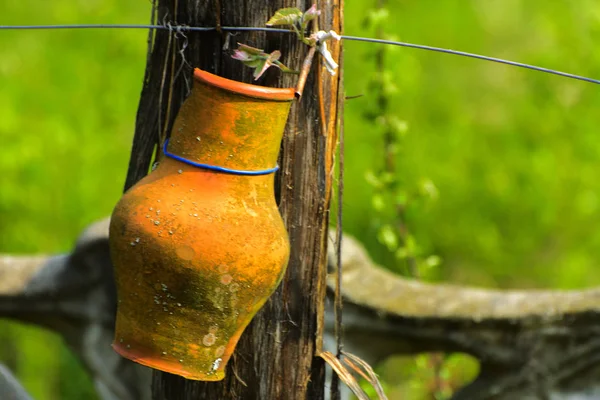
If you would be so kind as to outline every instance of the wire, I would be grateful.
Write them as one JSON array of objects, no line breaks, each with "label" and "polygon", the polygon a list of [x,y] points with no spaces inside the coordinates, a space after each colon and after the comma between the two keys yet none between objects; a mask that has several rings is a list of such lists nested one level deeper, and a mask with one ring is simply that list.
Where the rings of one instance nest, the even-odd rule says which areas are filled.
[{"label": "wire", "polygon": [[163,154],[168,157],[189,165],[202,169],[234,175],[255,176],[272,174],[278,170],[279,166],[263,170],[255,170],[251,171],[247,170],[243,170],[231,169],[223,167],[200,163],[195,162],[169,152],[168,147],[169,139],[165,139],[163,147]]},{"label": "wire", "polygon": [[[518,67],[551,74],[596,84],[600,84],[600,80],[533,65],[487,56],[466,52],[431,46],[395,41],[345,35],[341,35],[342,39],[347,40],[383,44],[431,51],[478,59]],[[0,25],[0,30],[30,30],[53,29],[159,29],[179,32],[184,31],[216,31],[217,27],[195,27],[183,25],[119,24],[66,24],[64,25]],[[257,31],[283,33],[294,33],[287,29],[281,29],[262,27],[241,27],[223,26],[219,28],[223,31]]]},{"label": "wire", "polygon": [[[195,27],[183,25],[167,25],[137,24],[60,24],[58,25],[0,25],[0,30],[48,30],[83,29],[156,29],[176,31],[216,31],[217,27]],[[227,31],[266,31],[282,33],[294,33],[287,29],[282,29],[262,27],[237,27],[223,26],[220,30]]]},{"label": "wire", "polygon": [[456,55],[478,59],[519,67],[552,74],[560,76],[584,81],[597,84],[600,84],[600,80],[545,68],[498,58],[460,51],[424,45],[386,40],[342,35],[342,39],[366,42],[400,46],[405,47],[432,51]]},{"label": "wire", "polygon": [[44,30],[67,29],[155,29],[166,28],[165,26],[157,25],[121,24],[66,24],[62,25],[0,25],[0,30]]}]

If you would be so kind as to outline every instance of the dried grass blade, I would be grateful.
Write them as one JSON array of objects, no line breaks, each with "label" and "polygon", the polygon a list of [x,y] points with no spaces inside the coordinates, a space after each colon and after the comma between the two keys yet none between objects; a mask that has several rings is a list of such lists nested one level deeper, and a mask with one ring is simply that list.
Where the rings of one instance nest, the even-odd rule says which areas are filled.
[{"label": "dried grass blade", "polygon": [[387,396],[386,396],[379,380],[376,374],[370,365],[358,357],[350,353],[342,352],[342,353],[348,360],[344,361],[352,366],[353,370],[355,367],[352,362],[356,362],[358,364],[366,371],[369,376],[367,380],[374,388],[380,400],[388,400]]},{"label": "dried grass blade", "polygon": [[359,367],[355,364],[347,357],[342,361],[349,366],[366,380],[369,381],[370,379],[368,375]]},{"label": "dried grass blade", "polygon": [[337,358],[330,352],[326,351],[320,353],[319,356],[325,360],[331,367],[336,373],[340,380],[346,384],[351,391],[356,395],[359,400],[370,400],[367,395],[360,386],[355,378]]}]

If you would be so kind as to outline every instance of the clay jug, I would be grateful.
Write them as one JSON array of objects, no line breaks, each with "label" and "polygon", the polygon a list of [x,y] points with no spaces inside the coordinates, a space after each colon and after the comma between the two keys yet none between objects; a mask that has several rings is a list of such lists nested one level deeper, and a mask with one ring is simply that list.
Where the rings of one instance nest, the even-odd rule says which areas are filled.
[{"label": "clay jug", "polygon": [[274,198],[274,173],[283,132],[294,95],[294,89],[276,89],[236,82],[196,69],[193,90],[182,106],[174,124],[171,137],[157,168],[124,194],[114,210],[110,226],[110,244],[118,294],[118,305],[114,349],[123,356],[144,365],[191,379],[213,381],[223,379],[225,367],[244,329],[278,285],[286,268],[289,254],[289,241]]}]

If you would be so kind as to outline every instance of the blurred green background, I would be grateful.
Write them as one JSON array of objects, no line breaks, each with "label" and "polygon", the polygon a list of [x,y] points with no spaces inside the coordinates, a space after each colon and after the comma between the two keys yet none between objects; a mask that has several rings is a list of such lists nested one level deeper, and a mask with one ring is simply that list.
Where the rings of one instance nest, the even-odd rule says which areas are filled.
[{"label": "blurred green background", "polygon": [[[346,42],[345,69],[347,96],[364,95],[346,102],[346,186],[344,202],[344,229],[363,241],[376,261],[405,274],[403,240],[387,230],[387,219],[399,219],[410,236],[410,253],[424,261],[435,255],[435,262],[424,262],[418,272],[423,278],[494,287],[535,287],[576,288],[599,284],[600,238],[600,193],[599,86],[491,63],[411,49],[386,49],[384,68],[387,109],[379,111],[396,121],[394,190],[380,189],[386,125],[377,120],[377,83],[376,45]],[[130,30],[75,30],[67,31],[0,31],[0,253],[51,253],[69,250],[79,232],[88,224],[110,213],[123,188],[145,62],[147,32]],[[346,1],[346,34],[369,36],[380,34],[407,41],[491,55],[600,78],[600,55],[593,46],[600,42],[600,5],[594,0],[514,0],[492,1],[388,0],[385,13],[375,11],[375,1]],[[12,368],[35,399],[94,399],[90,380],[54,334],[0,320],[0,361]],[[0,24],[119,23],[148,23],[151,3],[145,1],[89,0],[44,2],[23,0],[3,3]],[[414,392],[402,381],[430,368],[419,358],[408,368],[404,359],[380,368],[392,397]],[[397,205],[402,204],[403,214],[398,218]],[[401,365],[402,377],[393,370]]]}]

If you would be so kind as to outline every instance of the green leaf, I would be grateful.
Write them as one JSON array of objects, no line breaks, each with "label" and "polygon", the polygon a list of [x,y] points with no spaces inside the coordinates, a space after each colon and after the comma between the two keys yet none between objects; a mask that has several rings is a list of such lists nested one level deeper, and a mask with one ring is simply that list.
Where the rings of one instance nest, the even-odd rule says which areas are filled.
[{"label": "green leaf", "polygon": [[269,20],[266,24],[267,26],[286,25],[294,25],[303,18],[303,13],[297,8],[284,8],[278,10]]},{"label": "green leaf", "polygon": [[300,73],[300,71],[294,70],[289,68],[282,63],[278,61],[274,61],[272,65],[278,68],[283,72],[285,73],[298,74]]},{"label": "green leaf", "polygon": [[429,268],[434,268],[440,265],[442,260],[439,256],[435,255],[431,255],[424,260],[423,265],[424,267]]},{"label": "green leaf", "polygon": [[367,17],[367,23],[371,26],[377,27],[384,24],[389,17],[390,14],[388,9],[384,8],[377,8],[379,9],[369,10]]},{"label": "green leaf", "polygon": [[429,200],[434,201],[438,199],[439,195],[438,189],[437,188],[433,182],[429,179],[425,178],[426,179],[421,180],[419,190],[422,196]]},{"label": "green leaf", "polygon": [[276,50],[269,54],[268,59],[269,62],[273,62],[278,61],[281,56],[281,52],[278,50]]},{"label": "green leaf", "polygon": [[406,247],[400,247],[395,253],[395,257],[399,260],[403,260],[407,258],[408,258],[409,255],[407,250]]},{"label": "green leaf", "polygon": [[381,182],[387,186],[389,186],[395,183],[396,183],[396,177],[393,173],[387,172],[383,172],[382,174],[381,172],[380,178]]},{"label": "green leaf", "polygon": [[255,68],[253,75],[255,81],[256,80],[260,78],[264,72],[268,69],[270,65],[267,60],[263,59],[262,60],[258,60],[257,64],[253,67]]},{"label": "green leaf", "polygon": [[385,207],[385,202],[382,195],[378,194],[377,194],[372,197],[372,204],[373,208],[377,211],[382,211]]},{"label": "green leaf", "polygon": [[407,191],[403,190],[398,190],[398,192],[396,194],[396,205],[401,206],[406,206],[408,203],[409,199],[409,195]]},{"label": "green leaf", "polygon": [[380,228],[377,236],[380,243],[381,243],[387,247],[389,251],[395,251],[398,247],[398,239],[397,235],[391,225],[385,225]]},{"label": "green leaf", "polygon": [[405,242],[405,246],[410,255],[415,255],[417,251],[417,246],[415,238],[410,234],[407,234],[404,240]]},{"label": "green leaf", "polygon": [[277,50],[269,54],[265,53],[263,50],[242,44],[239,44],[239,48],[234,51],[232,58],[242,61],[247,66],[255,69],[253,75],[256,81],[270,66],[275,66],[285,72],[290,72],[294,73],[295,71],[291,70],[278,61],[281,56],[281,52]]},{"label": "green leaf", "polygon": [[379,179],[374,173],[373,171],[369,170],[365,172],[365,179],[369,184],[375,188],[379,189],[383,187],[382,183]]},{"label": "green leaf", "polygon": [[245,52],[252,55],[264,55],[266,54],[263,49],[259,49],[242,43],[238,43],[238,48],[237,50]]},{"label": "green leaf", "polygon": [[408,123],[405,121],[400,119],[396,116],[393,115],[388,118],[388,124],[389,128],[393,131],[396,136],[401,138],[405,136],[408,130]]},{"label": "green leaf", "polygon": [[256,81],[271,65],[280,58],[281,54],[280,52],[276,50],[262,58],[259,63],[256,67],[253,75]]}]

